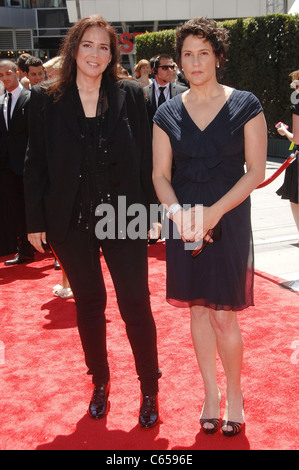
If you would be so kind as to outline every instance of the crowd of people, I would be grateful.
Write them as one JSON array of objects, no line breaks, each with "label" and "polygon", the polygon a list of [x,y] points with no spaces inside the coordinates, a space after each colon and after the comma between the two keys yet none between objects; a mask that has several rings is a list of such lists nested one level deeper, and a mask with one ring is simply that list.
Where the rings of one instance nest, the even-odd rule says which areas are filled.
[{"label": "crowd of people", "polygon": [[[9,60],[0,60],[0,77],[4,91],[0,99],[0,215],[2,221],[1,245],[9,239],[16,242],[17,255],[4,263],[7,267],[34,261],[35,251],[43,253],[48,244],[62,270],[62,284],[54,287],[54,294],[75,299],[78,327],[87,368],[94,387],[89,406],[89,415],[98,420],[109,413],[110,373],[106,342],[106,292],[99,251],[104,257],[114,283],[118,304],[132,350],[140,386],[139,425],[144,428],[154,427],[159,421],[158,382],[161,377],[157,346],[157,332],[150,301],[147,254],[149,240],[156,240],[160,237],[161,218],[146,226],[147,237],[131,238],[124,235],[119,219],[119,198],[125,196],[127,205],[140,204],[150,212],[150,205],[161,203],[170,228],[166,243],[166,261],[167,271],[166,300],[175,307],[190,308],[192,340],[205,391],[200,420],[202,431],[208,435],[217,432],[220,426],[220,405],[222,394],[217,384],[216,355],[218,350],[227,380],[225,412],[221,424],[222,434],[230,438],[240,433],[244,426],[244,403],[241,379],[243,343],[236,313],[253,305],[253,247],[250,216],[250,193],[264,180],[267,151],[267,128],[261,104],[252,93],[223,86],[219,79],[227,58],[228,42],[227,31],[211,20],[195,18],[178,27],[176,33],[176,63],[170,55],[159,53],[149,61],[141,60],[136,66],[134,79],[120,66],[118,40],[115,30],[99,15],[82,19],[69,30],[57,57],[44,64],[37,58],[22,53],[16,64]],[[100,237],[95,234],[99,218],[96,208],[109,204],[114,210],[117,237]],[[299,144],[299,110],[296,104],[293,109],[293,131],[288,138]],[[129,227],[132,217],[127,213],[124,227]]]}]

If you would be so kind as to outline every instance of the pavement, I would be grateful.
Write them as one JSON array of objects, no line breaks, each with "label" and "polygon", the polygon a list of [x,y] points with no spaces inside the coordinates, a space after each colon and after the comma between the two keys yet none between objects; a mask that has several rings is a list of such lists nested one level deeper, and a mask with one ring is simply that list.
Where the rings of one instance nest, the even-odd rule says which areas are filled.
[{"label": "pavement", "polygon": [[[282,185],[284,178],[284,171],[278,178],[263,188],[257,189],[251,194],[252,212],[251,211],[255,256],[255,269],[264,273],[281,279],[283,286],[289,288],[294,291],[299,292],[299,233],[294,220],[289,201],[281,199],[276,193],[277,189]],[[267,161],[266,172],[266,179],[270,177],[280,166],[282,161],[278,159],[272,159]]]}]

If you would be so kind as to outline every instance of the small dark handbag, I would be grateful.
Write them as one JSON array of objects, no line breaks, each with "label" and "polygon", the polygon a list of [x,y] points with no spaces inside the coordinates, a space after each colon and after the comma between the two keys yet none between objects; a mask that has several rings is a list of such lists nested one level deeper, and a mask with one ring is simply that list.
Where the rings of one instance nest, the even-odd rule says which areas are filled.
[{"label": "small dark handbag", "polygon": [[[213,240],[213,242],[218,241],[220,240],[221,236],[221,225],[220,220],[213,229],[210,229],[207,233]],[[208,241],[203,241],[203,242],[199,247],[195,249],[191,252],[191,256],[194,258],[198,256],[203,250],[205,246],[210,242]]]}]

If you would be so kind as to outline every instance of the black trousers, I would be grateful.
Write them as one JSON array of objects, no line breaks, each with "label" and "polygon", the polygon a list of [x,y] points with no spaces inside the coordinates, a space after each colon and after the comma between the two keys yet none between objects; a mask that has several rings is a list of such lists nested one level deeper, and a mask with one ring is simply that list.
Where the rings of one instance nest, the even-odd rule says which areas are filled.
[{"label": "black trousers", "polygon": [[[138,377],[141,383],[141,391],[145,394],[156,394],[158,390],[158,363],[156,329],[151,309],[148,284],[147,240],[126,240],[104,240],[98,243],[101,247],[115,287],[119,309],[126,326],[126,330],[133,353]],[[65,241],[61,243],[48,240],[56,256],[64,269],[70,283],[75,299],[77,310],[77,323],[88,369],[88,374],[93,375],[93,384],[102,384],[108,381],[110,377],[106,343],[106,323],[105,312],[107,296],[100,261],[99,250],[92,249],[89,236],[87,232],[71,229]]]},{"label": "black trousers", "polygon": [[23,180],[23,176],[17,175],[9,169],[4,169],[0,171],[0,194],[1,204],[5,204],[6,210],[6,218],[5,222],[6,226],[5,229],[10,233],[13,238],[17,238],[18,251],[24,255],[33,255],[33,248],[28,241],[27,236],[24,193]]}]

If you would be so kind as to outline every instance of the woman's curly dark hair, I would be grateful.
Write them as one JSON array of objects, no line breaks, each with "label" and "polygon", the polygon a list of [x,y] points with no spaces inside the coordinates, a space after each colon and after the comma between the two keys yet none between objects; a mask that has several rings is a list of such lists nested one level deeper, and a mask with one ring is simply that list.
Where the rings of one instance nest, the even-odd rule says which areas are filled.
[{"label": "woman's curly dark hair", "polygon": [[217,73],[222,69],[226,62],[228,49],[228,30],[217,25],[216,21],[200,17],[191,19],[176,29],[176,60],[179,67],[181,70],[181,53],[184,40],[190,35],[193,35],[205,39],[209,41],[219,62],[219,69],[217,69]]}]

